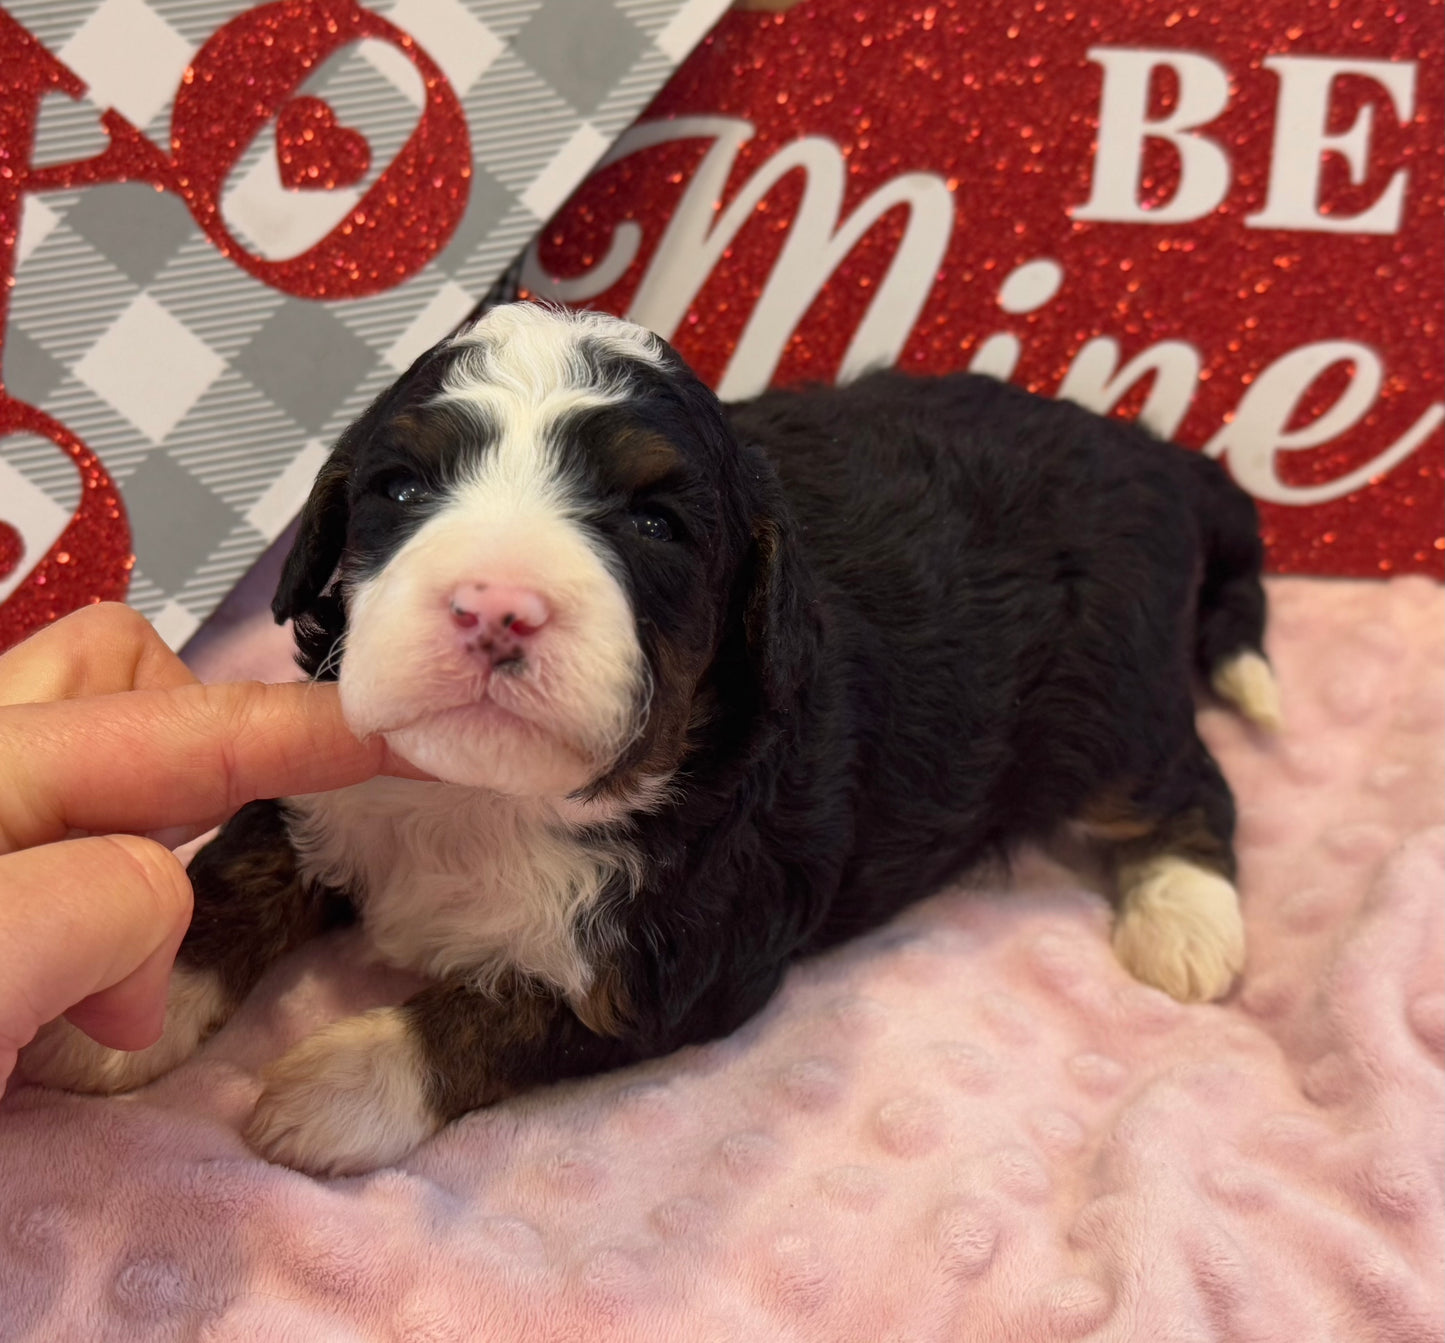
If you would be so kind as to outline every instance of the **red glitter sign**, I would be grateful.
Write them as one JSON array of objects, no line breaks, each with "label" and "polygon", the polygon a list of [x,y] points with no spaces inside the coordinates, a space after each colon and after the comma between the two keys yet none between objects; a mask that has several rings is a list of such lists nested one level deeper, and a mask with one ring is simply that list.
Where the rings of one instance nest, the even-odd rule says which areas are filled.
[{"label": "red glitter sign", "polygon": [[849,0],[803,4],[783,16],[730,15],[545,231],[523,277],[528,289],[626,314],[666,336],[726,397],[748,396],[769,383],[838,378],[882,362],[925,373],[971,367],[1107,411],[1140,415],[1155,430],[1219,456],[1259,501],[1273,570],[1323,574],[1442,573],[1445,458],[1441,454],[1442,166],[1442,5],[1216,1],[1207,6],[941,0],[923,6]]},{"label": "red glitter sign", "polygon": [[[224,255],[268,285],[308,299],[353,298],[390,289],[416,273],[445,245],[465,212],[472,166],[464,112],[443,74],[409,35],[352,0],[283,0],[242,12],[212,35],[188,66],[172,107],[170,152],[163,151],[113,108],[100,116],[109,146],[93,159],[42,166],[32,161],[40,100],[53,91],[79,99],[85,83],[0,8],[0,342],[3,346],[22,207],[26,193],[126,181],[142,181],[180,196],[206,234]],[[293,96],[326,56],[363,37],[387,42],[417,68],[426,94],[418,125],[401,149],[350,213],[312,247],[285,261],[271,261],[247,249],[227,228],[220,209],[220,190],[258,129],[274,117],[284,129],[280,170],[295,185],[327,189],[357,180],[366,170],[369,147],[357,133],[335,125],[330,108],[319,99]],[[0,648],[84,603],[124,598],[134,562],[131,534],[121,496],[96,454],[58,420],[0,390],[0,436],[23,431],[47,438],[72,458],[81,478],[80,501],[73,517],[0,607]],[[0,579],[27,559],[16,528],[0,522]]]}]

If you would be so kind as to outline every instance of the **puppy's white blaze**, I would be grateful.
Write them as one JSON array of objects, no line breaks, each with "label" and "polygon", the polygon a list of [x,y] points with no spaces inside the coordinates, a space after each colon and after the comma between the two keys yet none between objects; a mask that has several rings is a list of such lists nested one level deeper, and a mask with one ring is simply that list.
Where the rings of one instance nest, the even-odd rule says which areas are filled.
[{"label": "puppy's white blaze", "polygon": [[171,974],[162,1036],[153,1046],[137,1051],[116,1050],[101,1045],[62,1018],[48,1024],[21,1054],[17,1070],[22,1079],[35,1084],[82,1092],[112,1094],[136,1088],[173,1069],[191,1055],[226,1013],[228,1000],[215,973],[178,967]]},{"label": "puppy's white blaze", "polygon": [[498,378],[525,394],[577,385],[575,350],[585,341],[624,359],[633,359],[659,368],[664,364],[661,340],[648,329],[604,313],[524,303],[498,306],[452,338],[448,345],[455,348],[472,346],[485,349],[497,359]]},{"label": "puppy's white blaze", "polygon": [[1212,673],[1211,687],[1219,697],[1235,707],[1248,720],[1273,732],[1282,729],[1284,721],[1278,684],[1268,661],[1256,652],[1242,652],[1218,665]]},{"label": "puppy's white blaze", "polygon": [[1112,940],[1119,961],[1138,979],[1159,988],[1180,1001],[1207,1001],[1223,996],[1245,966],[1245,932],[1235,887],[1222,876],[1179,857],[1163,856],[1126,869],[1120,875],[1121,901]]},{"label": "puppy's white blaze", "polygon": [[585,999],[594,972],[575,935],[606,886],[619,875],[635,881],[638,857],[623,840],[584,839],[577,826],[595,818],[575,815],[576,805],[507,797],[487,791],[394,779],[375,779],[359,786],[289,801],[297,819],[292,831],[303,876],[354,892],[368,939],[381,960],[437,979],[462,974],[483,991],[510,968],[539,977],[579,1004]]},{"label": "puppy's white blaze", "polygon": [[454,349],[475,351],[474,358],[463,352],[448,368],[436,403],[476,412],[498,441],[488,466],[497,477],[533,481],[549,474],[556,481],[551,430],[560,419],[580,410],[622,402],[630,392],[625,376],[599,378],[593,365],[581,355],[584,345],[636,362],[661,366],[661,344],[652,332],[604,314],[548,309],[535,304],[507,305],[494,310],[448,344]]},{"label": "puppy's white blaze", "polygon": [[245,1132],[248,1143],[265,1158],[316,1174],[359,1174],[399,1161],[441,1126],[425,1097],[425,1058],[398,1008],[383,1008],[341,1020],[310,1035],[263,1072],[264,1089]]}]

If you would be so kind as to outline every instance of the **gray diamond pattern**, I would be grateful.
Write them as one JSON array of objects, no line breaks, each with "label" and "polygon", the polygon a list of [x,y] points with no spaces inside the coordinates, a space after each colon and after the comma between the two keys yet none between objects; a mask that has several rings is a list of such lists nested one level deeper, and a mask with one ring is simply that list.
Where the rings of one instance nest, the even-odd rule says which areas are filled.
[{"label": "gray diamond pattern", "polygon": [[488,172],[484,165],[474,165],[467,211],[438,259],[438,264],[445,269],[460,269],[514,205],[513,193]]},{"label": "gray diamond pattern", "polygon": [[65,377],[66,370],[62,363],[45,350],[43,346],[17,327],[8,334],[3,347],[3,382],[7,392],[18,399],[34,405],[43,402]]},{"label": "gray diamond pattern", "polygon": [[601,0],[553,0],[537,11],[513,41],[512,48],[582,115],[589,115],[638,59],[649,44],[645,36],[626,14]]},{"label": "gray diamond pattern", "polygon": [[189,236],[200,233],[182,201],[172,194],[159,192],[144,183],[119,183],[93,188],[82,193],[67,217],[67,223],[140,287],[149,284]]},{"label": "gray diamond pattern", "polygon": [[204,562],[237,522],[236,512],[161,450],[152,450],[120,485],[135,539],[137,562],[153,583],[168,591],[180,588],[195,568]]},{"label": "gray diamond pattern", "polygon": [[266,321],[234,361],[234,366],[311,433],[318,432],[345,397],[375,365],[375,354],[366,342],[351,333],[333,314],[329,305],[288,298]]}]

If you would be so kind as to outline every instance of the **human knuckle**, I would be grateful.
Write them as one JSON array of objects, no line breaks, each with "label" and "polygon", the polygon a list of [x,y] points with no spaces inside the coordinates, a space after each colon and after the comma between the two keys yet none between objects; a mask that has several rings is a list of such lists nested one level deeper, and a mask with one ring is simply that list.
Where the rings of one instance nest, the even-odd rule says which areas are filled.
[{"label": "human knuckle", "polygon": [[87,637],[107,636],[133,642],[159,638],[148,619],[133,607],[119,602],[100,602],[81,608],[73,618],[77,631],[83,630]]},{"label": "human knuckle", "polygon": [[151,902],[152,914],[166,922],[189,915],[192,894],[190,884],[178,859],[160,844],[139,836],[118,834],[100,837],[116,860],[137,879],[138,893]]}]

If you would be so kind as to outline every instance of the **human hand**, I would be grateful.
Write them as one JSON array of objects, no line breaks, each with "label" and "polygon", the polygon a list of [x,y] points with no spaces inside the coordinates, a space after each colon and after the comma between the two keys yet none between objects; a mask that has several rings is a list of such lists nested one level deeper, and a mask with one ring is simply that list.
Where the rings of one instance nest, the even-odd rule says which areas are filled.
[{"label": "human hand", "polygon": [[121,1049],[143,1049],[161,1035],[169,970],[191,914],[191,888],[180,860],[151,836],[162,831],[175,842],[198,835],[253,799],[333,789],[383,773],[417,774],[390,754],[380,739],[359,742],[345,727],[334,686],[241,684],[202,686],[138,612],[106,603],[70,615],[0,657],[0,1084],[38,1028],[61,1014],[102,1044]]}]

